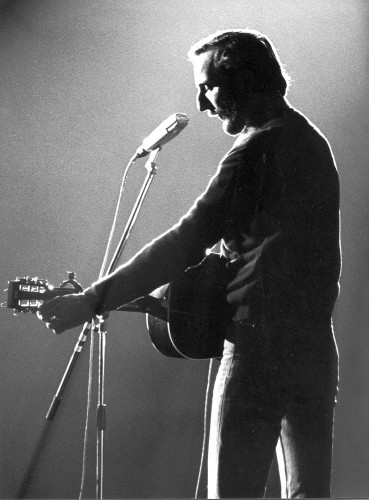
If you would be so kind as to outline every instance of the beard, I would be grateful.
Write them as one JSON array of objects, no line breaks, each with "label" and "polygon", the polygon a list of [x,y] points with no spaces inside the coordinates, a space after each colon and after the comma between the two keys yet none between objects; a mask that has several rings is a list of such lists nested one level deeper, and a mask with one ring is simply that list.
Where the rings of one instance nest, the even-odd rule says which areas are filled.
[{"label": "beard", "polygon": [[245,121],[239,105],[236,99],[230,98],[222,104],[220,109],[218,113],[219,118],[222,120],[222,126],[225,133],[229,135],[233,136],[237,135],[241,133],[245,126]]}]

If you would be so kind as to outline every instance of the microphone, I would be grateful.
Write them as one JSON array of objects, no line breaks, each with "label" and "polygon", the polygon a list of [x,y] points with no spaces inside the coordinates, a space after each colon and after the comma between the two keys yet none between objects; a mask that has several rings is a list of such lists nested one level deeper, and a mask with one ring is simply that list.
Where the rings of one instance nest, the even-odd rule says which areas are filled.
[{"label": "microphone", "polygon": [[145,156],[155,149],[160,148],[175,137],[187,126],[189,119],[185,113],[174,113],[165,120],[149,135],[144,139],[141,145],[136,151],[135,158],[141,158]]}]

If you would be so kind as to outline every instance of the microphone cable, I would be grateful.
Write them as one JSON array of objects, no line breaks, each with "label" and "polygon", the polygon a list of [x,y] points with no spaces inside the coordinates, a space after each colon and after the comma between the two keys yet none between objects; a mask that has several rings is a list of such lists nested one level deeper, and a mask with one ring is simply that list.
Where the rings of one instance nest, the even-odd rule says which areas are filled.
[{"label": "microphone cable", "polygon": [[80,486],[79,500],[83,499],[82,498],[85,484],[86,471],[87,449],[88,438],[89,418],[91,406],[92,378],[93,363],[94,351],[94,325],[91,326],[90,337],[89,366],[88,377],[87,398],[86,413],[84,435],[82,461],[81,481]]},{"label": "microphone cable", "polygon": [[[82,466],[79,499],[82,500],[85,484],[87,456],[88,435],[89,419],[92,403],[92,396],[91,398],[92,390],[93,368],[94,338],[94,322],[92,322],[90,334],[90,343],[89,366],[87,392],[86,412],[82,459]],[[108,241],[99,274],[99,279],[104,276],[107,262],[111,247],[116,227],[120,207],[129,170],[136,160],[136,154],[129,161],[124,171],[121,183],[117,202],[113,220],[108,239]]]},{"label": "microphone cable", "polygon": [[118,217],[119,209],[120,207],[125,185],[127,180],[128,172],[131,167],[134,163],[137,157],[135,153],[129,161],[124,171],[121,184],[117,202],[114,216],[110,232],[104,256],[99,275],[99,279],[105,275],[105,272],[108,256],[109,255],[116,226]]},{"label": "microphone cable", "polygon": [[199,469],[196,487],[194,499],[197,500],[199,497],[199,492],[201,479],[203,471],[206,450],[206,446],[208,435],[208,415],[209,401],[211,382],[211,378],[213,369],[214,359],[212,358],[209,363],[207,383],[205,398],[204,410],[203,427],[203,436],[202,449]]}]

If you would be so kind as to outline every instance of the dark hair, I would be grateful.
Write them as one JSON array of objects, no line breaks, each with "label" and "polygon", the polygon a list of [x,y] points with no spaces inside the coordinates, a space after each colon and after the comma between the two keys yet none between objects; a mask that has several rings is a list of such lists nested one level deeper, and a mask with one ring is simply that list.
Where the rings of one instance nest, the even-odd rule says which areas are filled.
[{"label": "dark hair", "polygon": [[254,30],[244,29],[228,30],[218,31],[201,40],[192,46],[188,53],[189,60],[193,62],[197,55],[210,51],[214,53],[214,63],[215,69],[228,72],[233,71],[242,71],[249,70],[253,72],[257,81],[257,91],[269,94],[273,94],[286,95],[290,82],[290,78],[285,70],[271,41],[264,35]]}]

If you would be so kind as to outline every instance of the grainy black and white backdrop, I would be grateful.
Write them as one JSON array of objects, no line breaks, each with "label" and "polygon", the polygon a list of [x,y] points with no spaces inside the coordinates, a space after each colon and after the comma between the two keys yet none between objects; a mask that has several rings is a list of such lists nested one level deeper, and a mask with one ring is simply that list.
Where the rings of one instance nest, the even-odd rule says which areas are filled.
[{"label": "grainy black and white backdrop", "polygon": [[[56,285],[65,279],[67,270],[74,270],[85,287],[97,277],[108,236],[124,166],[142,140],[166,117],[179,110],[187,113],[191,121],[185,131],[159,153],[158,172],[123,256],[127,260],[144,244],[176,222],[202,191],[232,140],[222,133],[220,122],[197,112],[191,65],[185,57],[191,43],[217,29],[248,26],[270,35],[293,80],[288,100],[309,116],[330,140],[340,172],[342,187],[342,239],[343,257],[342,292],[334,314],[341,361],[341,386],[336,416],[333,491],[335,497],[369,497],[369,298],[368,65],[368,4],[366,0],[180,0],[4,0],[0,2],[0,97],[1,239],[0,286],[6,289],[7,281],[19,276],[43,276]],[[104,497],[109,498],[193,498],[201,450],[203,409],[208,363],[164,358],[150,344],[141,313],[112,313],[108,322],[106,385],[107,418]],[[78,330],[53,337],[33,315],[14,316],[5,308],[1,312],[0,387],[1,423],[0,468],[1,498],[77,498],[81,472],[89,351],[83,350],[53,425],[45,427],[45,415],[76,341]],[[119,221],[119,237],[146,172],[139,161],[129,175]],[[94,498],[94,419],[92,415],[88,444],[85,498]],[[269,494],[278,496],[277,480],[273,476]]]}]

